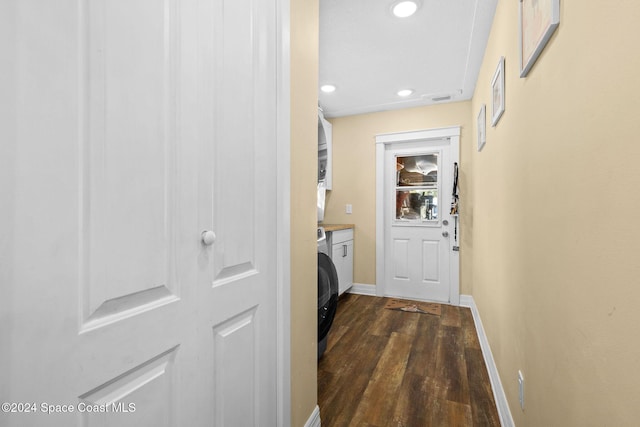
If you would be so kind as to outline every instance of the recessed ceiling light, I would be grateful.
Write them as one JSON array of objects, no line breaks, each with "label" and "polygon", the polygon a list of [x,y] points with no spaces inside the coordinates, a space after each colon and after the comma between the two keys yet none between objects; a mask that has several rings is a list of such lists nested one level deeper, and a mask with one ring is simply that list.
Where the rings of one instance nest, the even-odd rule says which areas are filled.
[{"label": "recessed ceiling light", "polygon": [[417,11],[418,5],[415,1],[401,1],[396,3],[392,6],[392,10],[393,14],[397,17],[403,18],[408,17],[412,15]]},{"label": "recessed ceiling light", "polygon": [[409,89],[404,89],[397,92],[397,95],[402,97],[406,97],[412,94],[413,92],[413,90]]},{"label": "recessed ceiling light", "polygon": [[334,92],[336,89],[336,85],[326,84],[322,86],[321,85],[320,89],[322,92],[329,93]]}]

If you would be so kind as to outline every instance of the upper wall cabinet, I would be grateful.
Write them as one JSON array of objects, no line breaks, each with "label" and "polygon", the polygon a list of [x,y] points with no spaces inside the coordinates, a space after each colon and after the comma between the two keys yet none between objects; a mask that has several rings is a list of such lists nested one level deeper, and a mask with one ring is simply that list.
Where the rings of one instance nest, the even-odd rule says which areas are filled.
[{"label": "upper wall cabinet", "polygon": [[318,181],[324,180],[328,191],[332,189],[332,125],[324,117],[322,110],[319,107],[318,112]]}]

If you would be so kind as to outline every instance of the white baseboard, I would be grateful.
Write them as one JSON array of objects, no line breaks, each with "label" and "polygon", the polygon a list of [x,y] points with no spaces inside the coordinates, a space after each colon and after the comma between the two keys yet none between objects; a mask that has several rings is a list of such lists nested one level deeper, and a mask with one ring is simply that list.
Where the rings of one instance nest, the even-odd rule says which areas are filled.
[{"label": "white baseboard", "polygon": [[498,413],[502,427],[514,427],[514,423],[502,384],[495,363],[488,341],[486,334],[484,330],[478,309],[471,295],[460,295],[460,306],[467,307],[471,309],[481,348],[483,356],[489,375],[493,391],[494,398],[496,402]]},{"label": "white baseboard", "polygon": [[357,294],[371,296],[376,296],[376,286],[367,284],[354,283],[350,289],[346,292]]},{"label": "white baseboard", "polygon": [[312,413],[305,424],[304,427],[321,427],[321,423],[319,406],[316,405]]}]

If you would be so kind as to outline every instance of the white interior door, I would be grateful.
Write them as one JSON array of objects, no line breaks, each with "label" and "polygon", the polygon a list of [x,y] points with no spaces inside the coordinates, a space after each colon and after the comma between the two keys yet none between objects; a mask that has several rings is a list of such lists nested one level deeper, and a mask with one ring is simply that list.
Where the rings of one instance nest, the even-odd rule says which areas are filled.
[{"label": "white interior door", "polygon": [[274,247],[276,227],[276,1],[224,0],[64,0],[53,2],[22,0],[3,5],[1,23],[12,30],[11,69],[7,110],[11,119],[0,150],[9,168],[0,187],[3,223],[0,227],[3,288],[2,317],[1,401],[17,404],[0,415],[1,426],[263,426],[276,425],[276,254]]},{"label": "white interior door", "polygon": [[452,299],[452,260],[451,256],[456,230],[455,218],[450,214],[452,195],[454,156],[450,138],[439,138],[420,141],[400,142],[385,145],[384,164],[384,295],[449,303]]}]

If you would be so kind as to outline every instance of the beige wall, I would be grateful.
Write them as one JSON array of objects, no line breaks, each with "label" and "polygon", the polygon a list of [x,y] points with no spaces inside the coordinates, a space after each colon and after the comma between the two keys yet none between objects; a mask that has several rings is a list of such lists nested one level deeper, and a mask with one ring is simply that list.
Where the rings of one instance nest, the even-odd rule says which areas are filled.
[{"label": "beige wall", "polygon": [[[500,56],[506,56],[506,111],[496,128],[487,128],[487,143],[482,153],[471,153],[474,192],[472,248],[462,248],[462,257],[473,257],[473,291],[517,426],[633,426],[640,420],[640,309],[640,228],[634,223],[640,211],[640,142],[640,57],[637,42],[640,38],[640,2],[621,0],[607,2],[561,0],[561,26],[526,79],[518,78],[518,1],[500,1],[473,102],[473,118],[484,102],[490,111],[490,82]],[[517,369],[524,370],[526,410],[518,408]]]},{"label": "beige wall", "polygon": [[318,47],[318,0],[291,0],[291,141],[291,390],[292,402],[291,425],[295,427],[303,426],[316,406],[317,402],[317,254],[316,227],[317,129]]},{"label": "beige wall", "polygon": [[[376,175],[375,138],[377,134],[461,125],[461,163],[460,178],[462,215],[461,220],[461,243],[466,239],[465,231],[468,215],[465,211],[471,185],[467,178],[468,174],[465,164],[475,140],[472,133],[471,112],[471,102],[462,102],[329,119],[333,126],[333,188],[328,194],[324,223],[355,223],[354,256],[354,283],[374,285],[376,280],[375,273],[375,231]],[[461,263],[461,283],[470,282],[464,278],[471,272],[471,264],[465,264],[464,257]],[[345,214],[346,203],[352,204],[353,214]],[[462,293],[469,293],[470,289],[463,284]]]}]

